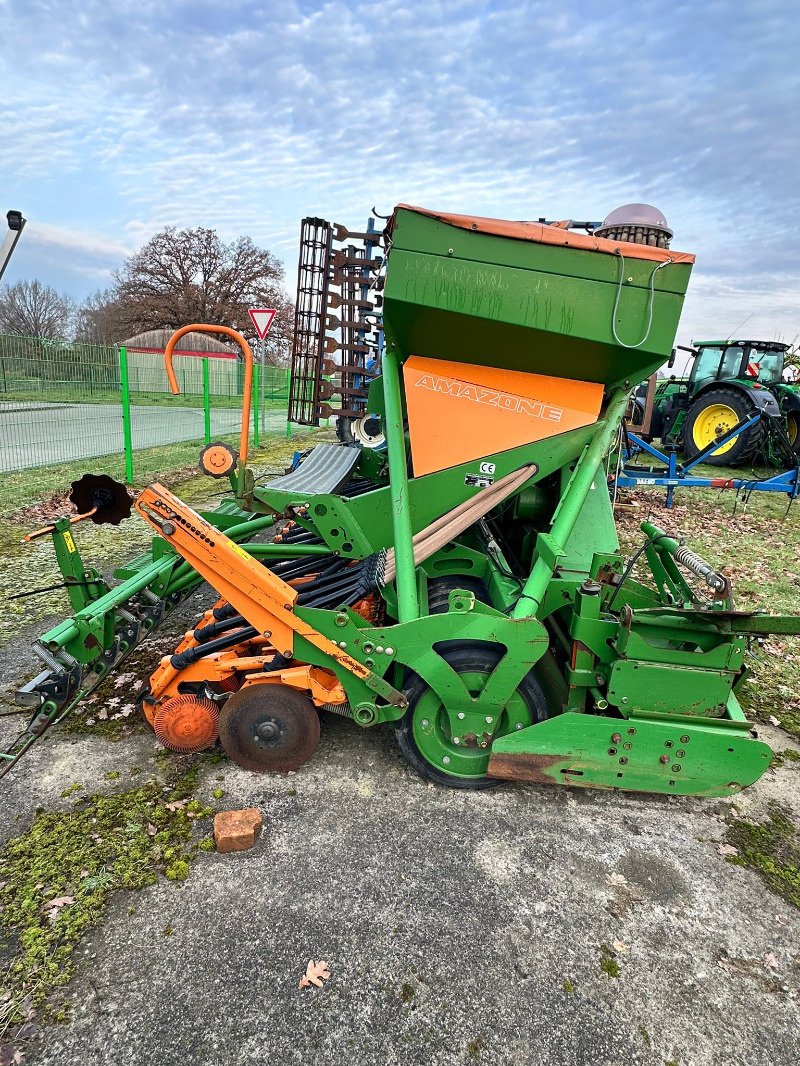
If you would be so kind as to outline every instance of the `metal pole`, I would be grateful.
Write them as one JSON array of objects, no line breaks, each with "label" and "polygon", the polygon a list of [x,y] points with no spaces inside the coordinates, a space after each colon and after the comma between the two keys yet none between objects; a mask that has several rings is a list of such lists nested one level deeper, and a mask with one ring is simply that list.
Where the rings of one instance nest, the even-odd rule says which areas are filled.
[{"label": "metal pole", "polygon": [[529,618],[537,614],[558,561],[561,556],[605,456],[613,444],[620,422],[626,411],[629,395],[628,390],[620,390],[611,396],[605,415],[597,425],[595,432],[579,459],[564,493],[556,509],[550,531],[546,534],[540,533],[537,539],[537,557],[532,571],[512,612],[512,618]]},{"label": "metal pole", "polygon": [[259,360],[263,355],[263,340],[259,342],[257,354],[257,359],[254,364],[253,371],[253,419],[254,449],[259,448],[259,409],[260,375],[261,365]]},{"label": "metal pole", "polygon": [[398,606],[398,621],[402,623],[419,618],[419,605],[412,539],[413,533],[411,518],[401,392],[398,348],[386,323],[384,328],[389,338],[382,366],[386,424],[386,434],[389,469]]},{"label": "metal pole", "polygon": [[204,414],[204,437],[206,446],[211,443],[211,422],[210,399],[209,361],[206,356],[202,361],[203,402]]},{"label": "metal pole", "polygon": [[133,454],[131,424],[130,395],[129,380],[128,355],[126,347],[120,345],[119,352],[120,378],[123,422],[123,438],[125,462],[125,479],[127,484],[133,485]]}]

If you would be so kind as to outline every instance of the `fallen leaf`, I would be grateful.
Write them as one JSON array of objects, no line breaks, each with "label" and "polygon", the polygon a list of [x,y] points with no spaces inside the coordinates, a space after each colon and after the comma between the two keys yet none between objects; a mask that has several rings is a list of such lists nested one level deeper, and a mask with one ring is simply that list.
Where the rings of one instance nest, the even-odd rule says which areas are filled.
[{"label": "fallen leaf", "polygon": [[323,981],[330,977],[330,973],[327,962],[323,960],[314,961],[312,958],[308,963],[305,975],[300,980],[298,988],[306,988],[312,985],[319,987],[323,987]]},{"label": "fallen leaf", "polygon": [[152,823],[148,823],[147,828],[147,834],[152,837],[156,835],[157,831],[156,827]]},{"label": "fallen leaf", "polygon": [[620,886],[627,884],[626,878],[618,873],[614,872],[608,875],[607,881],[609,885]]},{"label": "fallen leaf", "polygon": [[173,801],[165,804],[166,809],[173,812],[183,808],[187,805],[188,800],[182,800],[178,801]]},{"label": "fallen leaf", "polygon": [[612,943],[612,949],[619,954],[625,954],[629,953],[630,949],[628,945],[624,942],[615,939]]},{"label": "fallen leaf", "polygon": [[97,715],[98,720],[108,720],[108,712],[105,710],[100,710]]},{"label": "fallen leaf", "polygon": [[771,725],[777,726],[781,726],[781,721],[774,716],[770,715],[768,719]]},{"label": "fallen leaf", "polygon": [[45,905],[47,909],[56,908],[60,908],[66,905],[74,904],[75,900],[73,896],[61,896],[63,897],[58,897],[50,901]]},{"label": "fallen leaf", "polygon": [[50,901],[42,907],[45,912],[51,924],[56,922],[61,908],[67,905],[74,904],[74,897],[68,896],[58,897]]},{"label": "fallen leaf", "polygon": [[732,845],[726,844],[719,844],[717,848],[718,853],[723,856],[729,856],[738,855],[738,849]]},{"label": "fallen leaf", "polygon": [[774,953],[767,953],[764,957],[764,963],[765,967],[778,970],[779,966],[779,962],[777,958]]}]

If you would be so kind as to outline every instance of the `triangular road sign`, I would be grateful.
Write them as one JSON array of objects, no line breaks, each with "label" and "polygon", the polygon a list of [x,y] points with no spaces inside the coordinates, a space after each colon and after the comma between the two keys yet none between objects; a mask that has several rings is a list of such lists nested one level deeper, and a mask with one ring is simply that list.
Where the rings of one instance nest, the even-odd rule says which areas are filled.
[{"label": "triangular road sign", "polygon": [[264,339],[271,326],[276,314],[276,309],[255,308],[249,310],[249,314],[253,323],[259,338]]}]

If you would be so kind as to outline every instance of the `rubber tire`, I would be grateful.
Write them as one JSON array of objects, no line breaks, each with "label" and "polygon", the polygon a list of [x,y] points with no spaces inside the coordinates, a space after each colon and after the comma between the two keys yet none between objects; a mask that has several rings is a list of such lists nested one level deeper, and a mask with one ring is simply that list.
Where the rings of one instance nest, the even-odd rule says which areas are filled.
[{"label": "rubber tire", "polygon": [[336,437],[342,444],[351,445],[355,443],[352,433],[351,425],[352,419],[344,416],[337,416],[335,425]]},{"label": "rubber tire", "polygon": [[[705,393],[692,404],[688,412],[683,432],[683,445],[686,456],[691,460],[700,453],[701,449],[694,444],[693,435],[694,424],[703,411],[717,403],[724,404],[734,410],[740,422],[753,416],[757,410],[755,406],[743,391],[726,388],[720,388]],[[764,447],[764,428],[761,421],[735,439],[731,447],[721,456],[709,456],[703,461],[711,465],[732,467],[745,465],[753,460]]]},{"label": "rubber tire", "polygon": [[449,606],[449,594],[457,588],[474,594],[476,600],[491,607],[491,601],[488,587],[482,579],[470,576],[449,575],[447,576],[430,580],[427,587],[428,595],[428,614],[435,614],[447,613]]},{"label": "rubber tire", "polygon": [[[395,725],[395,738],[403,758],[424,779],[442,787],[469,790],[484,790],[496,787],[502,782],[489,777],[475,778],[459,777],[447,774],[430,764],[420,752],[413,735],[412,724],[415,707],[421,696],[429,690],[428,686],[417,674],[411,674],[404,688],[409,704],[405,715]],[[482,645],[462,643],[458,648],[451,647],[441,656],[458,672],[494,669],[504,655],[501,651]],[[549,716],[544,694],[539,683],[531,670],[522,680],[517,690],[522,694],[534,722],[543,721]]]},{"label": "rubber tire", "polygon": [[637,433],[644,423],[645,411],[645,406],[638,397],[633,397],[629,404],[628,410],[626,413],[626,420],[629,428]]},{"label": "rubber tire", "polygon": [[360,440],[353,432],[352,427],[353,423],[356,419],[344,416],[338,416],[336,420],[336,437],[343,444],[350,446],[354,446],[363,447],[369,449],[380,447],[385,444],[385,436],[371,444]]},{"label": "rubber tire", "polygon": [[[790,410],[785,412],[785,426],[791,447],[794,453],[800,457],[800,410]],[[790,421],[795,428],[795,435],[794,440],[791,439],[790,426]]]}]

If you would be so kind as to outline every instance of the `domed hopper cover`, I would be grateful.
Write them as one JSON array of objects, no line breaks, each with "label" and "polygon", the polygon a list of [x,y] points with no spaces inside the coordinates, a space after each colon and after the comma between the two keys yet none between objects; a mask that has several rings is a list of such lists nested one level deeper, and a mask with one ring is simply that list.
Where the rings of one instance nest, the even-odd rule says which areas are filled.
[{"label": "domed hopper cover", "polygon": [[667,249],[590,236],[552,225],[437,213],[399,204],[390,223],[391,244],[384,296],[384,312],[403,353],[604,384],[639,383],[670,357],[694,256]]}]

